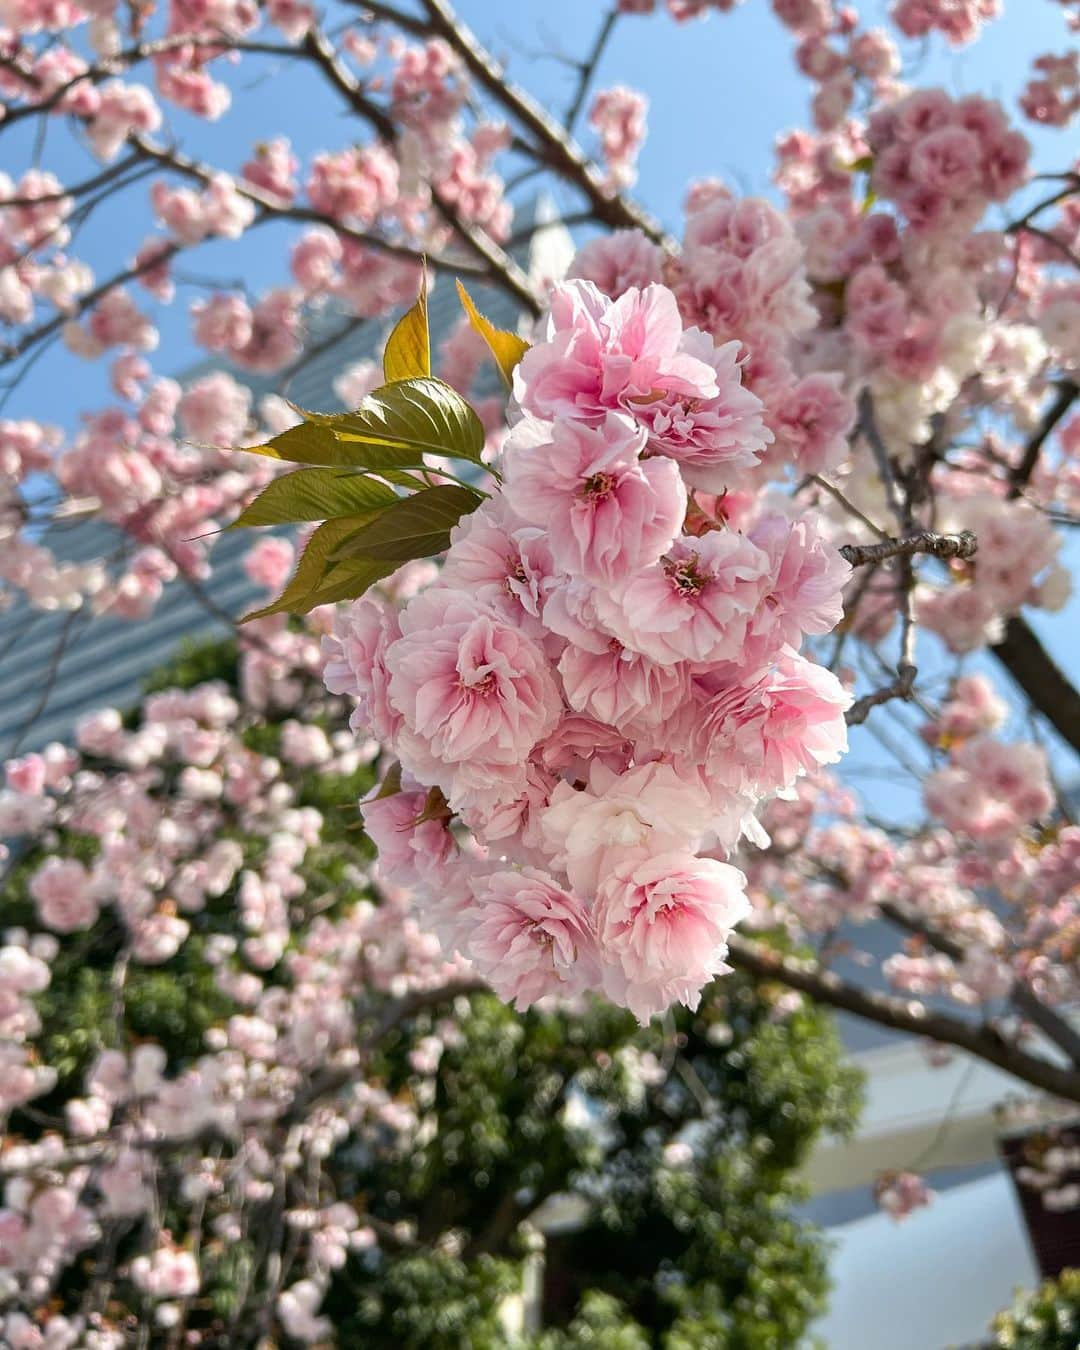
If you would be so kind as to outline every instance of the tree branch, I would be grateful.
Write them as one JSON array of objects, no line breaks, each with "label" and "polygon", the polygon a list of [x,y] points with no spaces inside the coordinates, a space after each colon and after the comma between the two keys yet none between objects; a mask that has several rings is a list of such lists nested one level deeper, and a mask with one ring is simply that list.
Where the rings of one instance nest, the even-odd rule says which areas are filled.
[{"label": "tree branch", "polygon": [[[434,186],[429,186],[432,202],[439,214],[487,266],[492,277],[516,298],[535,318],[542,312],[539,300],[528,278],[513,259],[483,230],[462,219],[456,207],[442,196]],[[390,116],[366,97],[360,84],[340,62],[333,47],[318,29],[311,28],[304,39],[304,49],[354,111],[364,117],[378,134],[390,144],[397,144],[398,128]]]},{"label": "tree branch", "polygon": [[1015,616],[1008,621],[1004,638],[989,649],[1002,664],[1032,704],[1076,752],[1080,755],[1080,693],[1061,670],[1022,616]]},{"label": "tree branch", "polygon": [[530,95],[510,81],[502,68],[445,0],[423,0],[433,32],[444,39],[460,57],[477,82],[521,125],[539,142],[539,154],[544,164],[573,184],[588,198],[599,221],[613,228],[636,228],[667,249],[674,249],[673,242],[657,221],[626,196],[608,191],[599,172],[556,119]]},{"label": "tree branch", "polygon": [[729,963],[762,979],[773,979],[821,1003],[845,1011],[895,1031],[922,1036],[959,1048],[1048,1093],[1068,1101],[1080,1102],[1080,1071],[1062,1067],[1042,1057],[1023,1050],[990,1027],[931,1010],[919,1002],[865,990],[848,983],[814,962],[779,954],[763,944],[734,934],[729,941]]},{"label": "tree branch", "polygon": [[922,530],[901,538],[894,538],[877,544],[865,545],[848,544],[840,548],[841,555],[854,567],[872,563],[876,564],[894,557],[911,557],[916,554],[926,554],[945,559],[971,559],[977,551],[977,540],[974,532],[966,530],[956,534],[943,534],[928,530]]},{"label": "tree branch", "polygon": [[[1028,985],[1017,979],[1009,996],[1013,1005],[1023,1017],[1037,1027],[1067,1055],[1076,1067],[1080,1070],[1080,1034],[1066,1019],[1040,1000]],[[920,937],[955,963],[962,962],[966,954],[963,945],[922,917],[908,912],[892,902],[884,902],[879,907],[883,915],[898,927]]]},{"label": "tree branch", "polygon": [[580,75],[576,91],[564,119],[564,124],[568,134],[573,132],[574,125],[582,109],[590,84],[620,15],[619,7],[613,6],[605,16],[589,54],[579,66]]},{"label": "tree branch", "polygon": [[861,725],[874,708],[895,699],[911,700],[914,695],[914,684],[917,674],[915,659],[915,637],[916,631],[913,613],[912,594],[914,578],[910,555],[899,552],[899,588],[901,611],[901,627],[900,650],[896,678],[888,685],[857,700],[845,715],[847,726]]},{"label": "tree branch", "polygon": [[1024,454],[1010,474],[1009,498],[1013,499],[1020,496],[1035,470],[1044,444],[1072,406],[1080,390],[1076,383],[1067,380],[1059,388],[1057,396],[1046,412],[1036,431],[1026,445]]}]

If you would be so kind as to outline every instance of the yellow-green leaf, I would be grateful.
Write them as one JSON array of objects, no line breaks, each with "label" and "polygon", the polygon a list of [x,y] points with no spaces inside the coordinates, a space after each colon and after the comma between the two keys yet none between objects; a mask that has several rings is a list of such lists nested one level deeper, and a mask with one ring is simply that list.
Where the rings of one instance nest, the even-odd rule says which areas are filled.
[{"label": "yellow-green leaf", "polygon": [[363,526],[371,517],[371,512],[327,521],[315,530],[297,564],[292,577],[280,595],[270,604],[245,616],[243,622],[281,612],[304,612],[315,605],[304,605],[304,600],[325,584],[328,574],[334,565],[329,555],[343,540]]},{"label": "yellow-green leaf", "polygon": [[266,444],[241,448],[276,459],[313,465],[351,467],[375,472],[423,467],[424,455],[431,454],[459,458],[480,464],[485,437],[482,423],[467,401],[450,386],[430,376],[391,382],[370,393],[355,411],[336,414],[306,414],[306,421],[281,433]]},{"label": "yellow-green leaf", "polygon": [[362,596],[370,587],[393,572],[400,565],[395,561],[365,559],[352,560],[335,565],[326,575],[318,587],[290,606],[290,612],[298,614],[306,613],[320,605],[333,603]]},{"label": "yellow-green leaf", "polygon": [[428,319],[426,273],[422,277],[417,301],[395,326],[388,339],[383,358],[384,377],[387,382],[430,376],[431,370],[429,324]]},{"label": "yellow-green leaf", "polygon": [[[337,437],[344,441],[406,448],[424,453],[461,458],[480,464],[485,437],[483,425],[467,401],[447,383],[431,377],[402,380],[384,385],[367,396],[356,411],[334,417],[328,422]],[[391,467],[414,467],[408,463]]]},{"label": "yellow-green leaf", "polygon": [[322,467],[299,470],[274,479],[232,523],[232,527],[255,526],[350,517],[378,509],[396,500],[397,494],[386,484],[375,479],[340,468]]},{"label": "yellow-green leaf", "polygon": [[312,465],[350,467],[369,470],[415,468],[423,465],[423,452],[403,443],[381,443],[373,441],[365,446],[359,444],[353,436],[347,441],[337,434],[332,416],[318,421],[306,422],[288,429],[264,445],[241,448],[279,460]]},{"label": "yellow-green leaf", "polygon": [[462,516],[476,509],[483,499],[480,494],[462,486],[450,484],[436,486],[398,500],[334,547],[330,557],[335,560],[361,557],[398,563],[439,553],[448,546],[450,530]]},{"label": "yellow-green leaf", "polygon": [[481,336],[491,351],[502,376],[508,387],[512,387],[512,376],[514,368],[529,348],[529,344],[515,333],[496,328],[488,319],[479,312],[467,290],[459,280],[456,284],[460,299],[471,327]]}]

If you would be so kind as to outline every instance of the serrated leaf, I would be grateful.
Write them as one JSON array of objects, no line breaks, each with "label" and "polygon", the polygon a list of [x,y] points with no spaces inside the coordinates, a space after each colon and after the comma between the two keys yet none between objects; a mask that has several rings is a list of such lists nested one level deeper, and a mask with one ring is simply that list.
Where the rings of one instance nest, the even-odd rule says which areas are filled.
[{"label": "serrated leaf", "polygon": [[430,340],[427,301],[426,272],[423,272],[417,301],[395,326],[387,341],[383,359],[384,378],[388,382],[431,376]]},{"label": "serrated leaf", "polygon": [[369,513],[327,521],[314,531],[296,566],[292,577],[280,595],[270,604],[244,616],[242,623],[277,613],[294,612],[306,612],[315,605],[304,606],[305,599],[326,584],[328,574],[333,566],[330,554],[343,540],[363,526],[371,517]]},{"label": "serrated leaf", "polygon": [[231,524],[230,528],[325,520],[346,516],[352,517],[380,508],[398,499],[392,488],[376,479],[337,468],[326,467],[299,470],[274,479]]},{"label": "serrated leaf", "polygon": [[305,414],[307,421],[286,430],[265,444],[240,448],[275,459],[312,465],[350,467],[376,472],[424,467],[424,455],[442,455],[480,464],[485,437],[483,424],[466,400],[445,382],[429,377],[390,382],[369,394],[354,412],[334,414]]},{"label": "serrated leaf", "polygon": [[529,348],[529,344],[517,334],[496,328],[486,317],[479,312],[464,285],[458,280],[456,284],[459,297],[471,327],[485,341],[493,356],[505,383],[511,388],[513,370]]},{"label": "serrated leaf", "polygon": [[397,500],[334,548],[331,557],[336,560],[360,557],[399,562],[431,556],[444,550],[449,545],[449,530],[466,514],[476,509],[484,498],[480,494],[462,486],[450,484],[436,486]]},{"label": "serrated leaf", "polygon": [[391,560],[375,560],[366,558],[350,560],[333,566],[319,586],[289,608],[291,613],[304,614],[320,605],[336,603],[343,600],[359,598],[373,585],[395,571],[400,564]]},{"label": "serrated leaf", "polygon": [[423,452],[402,443],[376,443],[361,445],[354,436],[346,440],[339,436],[334,427],[335,416],[320,416],[318,421],[310,421],[288,429],[261,446],[241,447],[247,451],[279,460],[319,466],[348,467],[372,471],[423,467]]},{"label": "serrated leaf", "polygon": [[[461,458],[480,464],[485,438],[483,425],[467,401],[448,384],[432,377],[400,380],[383,386],[368,395],[354,412],[335,416],[331,423],[335,435],[344,441],[406,448],[424,453]],[[400,464],[391,467],[406,468],[414,465]]]}]

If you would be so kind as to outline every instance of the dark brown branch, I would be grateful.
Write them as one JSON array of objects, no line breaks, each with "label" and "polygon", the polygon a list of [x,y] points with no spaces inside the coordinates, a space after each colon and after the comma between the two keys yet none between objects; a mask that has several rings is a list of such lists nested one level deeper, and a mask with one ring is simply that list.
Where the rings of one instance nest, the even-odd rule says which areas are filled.
[{"label": "dark brown branch", "polygon": [[66,199],[79,197],[120,177],[140,162],[138,155],[133,154],[115,162],[90,178],[69,187],[63,187],[57,192],[42,194],[30,197],[13,197],[0,199],[0,209],[17,208],[30,208]]},{"label": "dark brown branch", "polygon": [[[1080,693],[1061,670],[1024,619],[1018,615],[1008,621],[1004,638],[990,649],[1005,667],[1032,704],[1076,751],[1080,754]],[[1014,499],[1022,495],[1036,468],[1045,443],[1073,405],[1080,390],[1075,382],[1067,381],[1059,387],[1057,394],[1025,448],[1024,455],[1012,471],[1009,496]]]},{"label": "dark brown branch", "polygon": [[1008,621],[1004,638],[989,649],[1005,667],[1031,703],[1047,720],[1076,752],[1080,755],[1080,693],[1061,670],[1024,619],[1018,615]]},{"label": "dark brown branch", "polygon": [[1076,268],[1080,271],[1080,257],[1065,242],[1054,235],[1051,231],[1030,223],[1026,223],[1018,228],[1026,233],[1039,239],[1059,252]]},{"label": "dark brown branch", "polygon": [[[528,278],[513,259],[483,230],[464,220],[453,204],[431,186],[432,203],[439,215],[486,265],[492,279],[514,296],[533,316],[538,316],[541,309],[538,297]],[[305,36],[303,48],[353,110],[363,116],[377,133],[390,144],[397,144],[398,128],[390,116],[367,97],[358,81],[341,63],[333,47],[320,31],[313,28]]]},{"label": "dark brown branch", "polygon": [[1080,192],[1080,184],[1074,175],[1066,175],[1068,185],[1049,197],[1037,203],[1016,220],[1008,224],[1005,228],[1005,234],[1017,233],[1027,227],[1036,215]]},{"label": "dark brown branch", "polygon": [[1080,1071],[1064,1067],[1022,1049],[991,1028],[930,1009],[917,1001],[865,990],[846,982],[814,962],[782,955],[755,941],[734,934],[729,943],[730,964],[762,979],[773,979],[821,1003],[855,1015],[895,1031],[927,1037],[969,1053],[1042,1090],[1065,1100],[1080,1102]]},{"label": "dark brown branch", "polygon": [[17,359],[31,348],[61,329],[66,323],[91,309],[110,291],[167,262],[179,252],[182,246],[177,243],[169,243],[161,251],[115,275],[78,298],[73,308],[61,311],[51,319],[22,335],[19,339],[0,348],[0,365],[7,364]]},{"label": "dark brown branch", "polygon": [[977,551],[977,540],[974,532],[965,530],[957,534],[943,534],[928,530],[923,530],[916,533],[870,545],[844,545],[839,550],[842,556],[853,566],[879,563],[894,557],[911,557],[916,554],[926,554],[945,559],[971,559]]},{"label": "dark brown branch", "polygon": [[[1039,999],[1032,989],[1018,978],[1009,996],[1012,1004],[1025,1019],[1038,1028],[1069,1057],[1073,1064],[1080,1070],[1080,1033],[1063,1017]],[[963,945],[922,917],[911,913],[890,901],[880,904],[880,911],[888,920],[905,931],[923,938],[928,944],[958,964],[963,961],[966,953]]]},{"label": "dark brown branch", "polygon": [[900,653],[895,678],[890,684],[857,700],[845,715],[847,726],[861,725],[874,708],[896,699],[911,701],[914,696],[914,685],[917,674],[915,659],[915,643],[916,627],[914,622],[912,592],[914,585],[914,577],[910,554],[899,552],[898,559],[901,624]]},{"label": "dark brown branch", "polygon": [[1056,397],[1046,412],[1038,427],[1026,445],[1024,455],[1012,471],[1009,493],[1010,499],[1020,496],[1035,470],[1044,444],[1070,409],[1080,390],[1075,382],[1065,381],[1059,388]]},{"label": "dark brown branch", "polygon": [[432,32],[445,40],[460,57],[475,79],[509,115],[533,136],[544,164],[581,190],[590,202],[598,220],[612,228],[636,228],[664,247],[673,248],[673,244],[657,221],[629,198],[609,190],[597,169],[553,116],[530,95],[510,81],[502,67],[458,17],[446,0],[423,0]]},{"label": "dark brown branch", "polygon": [[891,460],[876,420],[872,395],[868,387],[863,387],[858,397],[858,431],[863,435],[870,446],[890,509],[903,528],[908,524],[906,511],[900,494]]},{"label": "dark brown branch", "polygon": [[[287,45],[237,39],[226,34],[210,37],[193,34],[189,32],[169,35],[137,44],[79,72],[38,101],[9,109],[0,127],[1,132],[24,118],[50,112],[56,109],[77,86],[84,83],[96,84],[124,72],[133,66],[156,56],[187,48],[207,49],[224,54],[233,50],[291,58],[298,56],[298,50]],[[31,91],[41,87],[41,80],[34,72],[11,57],[0,55],[0,66],[28,85]]]}]

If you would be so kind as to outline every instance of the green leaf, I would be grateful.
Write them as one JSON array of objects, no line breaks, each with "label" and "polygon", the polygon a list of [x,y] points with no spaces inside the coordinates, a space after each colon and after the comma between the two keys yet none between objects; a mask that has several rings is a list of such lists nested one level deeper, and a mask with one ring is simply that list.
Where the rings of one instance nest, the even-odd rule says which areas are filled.
[{"label": "green leaf", "polygon": [[360,597],[373,585],[397,569],[400,563],[390,560],[375,560],[366,558],[350,560],[333,566],[319,586],[290,607],[290,612],[298,614],[306,613],[317,606]]},{"label": "green leaf", "polygon": [[240,448],[272,458],[313,465],[350,467],[375,472],[424,467],[423,455],[432,454],[465,459],[480,465],[485,438],[483,424],[466,400],[447,384],[431,377],[392,381],[369,394],[354,412],[335,414],[303,413],[306,420],[261,445]]},{"label": "green leaf", "polygon": [[[344,441],[404,448],[417,452],[461,458],[480,464],[485,437],[483,425],[467,401],[450,386],[438,379],[427,377],[399,381],[382,386],[366,397],[356,411],[334,417],[330,422],[335,435]],[[405,463],[387,466],[402,468],[415,466]]]},{"label": "green leaf", "polygon": [[338,468],[310,468],[287,474],[273,480],[232,523],[229,528],[332,519],[344,516],[353,516],[382,508],[397,499],[397,494],[387,485],[375,479]]},{"label": "green leaf", "polygon": [[512,387],[512,374],[515,367],[529,348],[529,344],[515,333],[498,329],[478,311],[471,297],[459,279],[456,284],[460,299],[471,327],[481,336],[490,349],[507,387]]},{"label": "green leaf", "polygon": [[374,512],[326,521],[315,530],[297,564],[292,577],[280,595],[270,604],[245,616],[243,622],[282,612],[306,612],[316,604],[328,602],[321,599],[305,605],[306,599],[327,585],[327,577],[333,566],[330,554],[344,540],[365,524]]},{"label": "green leaf", "polygon": [[395,326],[387,342],[383,359],[384,378],[388,382],[431,376],[430,341],[427,302],[426,272],[423,272],[417,301]]},{"label": "green leaf", "polygon": [[372,471],[423,467],[422,451],[401,443],[390,444],[373,442],[369,447],[361,447],[352,436],[347,442],[339,437],[334,427],[335,417],[318,415],[318,420],[312,420],[288,429],[264,445],[240,448],[279,460],[315,465],[349,467]]},{"label": "green leaf", "polygon": [[439,553],[448,546],[450,530],[462,516],[476,509],[484,498],[480,494],[462,486],[450,484],[436,486],[397,500],[335,547],[330,557],[335,560],[359,557],[391,561],[398,563]]}]

